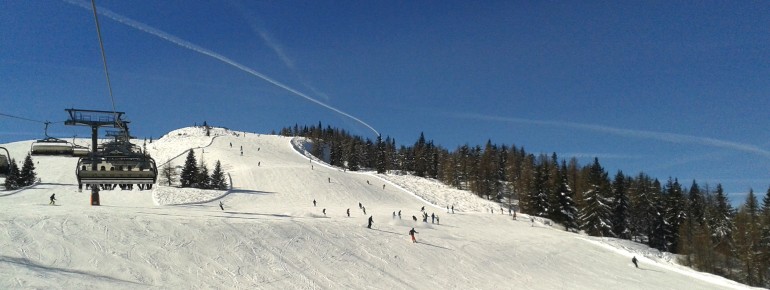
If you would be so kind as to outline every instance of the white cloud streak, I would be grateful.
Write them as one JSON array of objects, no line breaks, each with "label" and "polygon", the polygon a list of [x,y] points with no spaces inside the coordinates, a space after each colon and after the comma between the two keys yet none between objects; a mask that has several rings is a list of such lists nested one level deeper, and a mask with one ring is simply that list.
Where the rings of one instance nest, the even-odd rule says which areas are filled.
[{"label": "white cloud streak", "polygon": [[[219,54],[201,47],[192,43],[150,26],[118,14],[106,9],[99,7],[98,13],[117,22],[138,30],[152,35],[182,47],[210,57],[257,77],[273,85],[283,89],[291,93],[356,121],[370,129],[377,135],[379,135],[378,131],[368,124],[360,119],[331,106],[309,96],[269,77]],[[65,2],[82,8],[91,11],[91,6],[81,1],[63,0]]]},{"label": "white cloud streak", "polygon": [[455,114],[456,117],[461,118],[503,122],[527,124],[558,127],[565,127],[597,132],[626,137],[655,140],[680,144],[695,144],[739,151],[758,155],[770,159],[770,151],[758,147],[753,145],[734,142],[705,137],[659,132],[617,128],[599,125],[588,124],[569,122],[525,119],[464,113]]}]

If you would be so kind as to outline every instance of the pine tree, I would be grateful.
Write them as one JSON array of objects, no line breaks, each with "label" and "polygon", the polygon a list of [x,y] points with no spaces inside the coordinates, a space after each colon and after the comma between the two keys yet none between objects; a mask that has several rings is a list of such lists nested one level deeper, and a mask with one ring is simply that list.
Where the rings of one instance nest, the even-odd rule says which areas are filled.
[{"label": "pine tree", "polygon": [[566,163],[562,161],[561,169],[559,171],[561,177],[560,179],[559,188],[557,192],[558,198],[558,209],[557,222],[561,222],[565,226],[565,230],[578,230],[578,211],[574,199],[574,193],[569,185]]},{"label": "pine tree", "polygon": [[760,272],[760,276],[765,283],[763,287],[767,287],[770,281],[770,188],[769,188],[764,197],[761,211],[762,219],[762,225],[760,241],[760,269],[764,269],[764,271]]},{"label": "pine tree", "polygon": [[386,155],[385,144],[383,143],[381,135],[378,135],[376,141],[376,165],[377,173],[382,174],[386,173]]},{"label": "pine tree", "polygon": [[716,185],[715,205],[709,223],[713,241],[714,249],[723,259],[722,260],[717,267],[719,268],[724,267],[730,268],[730,262],[729,260],[733,250],[733,231],[734,227],[733,218],[734,217],[733,210],[728,200],[727,196],[724,192],[720,183]]},{"label": "pine tree", "polygon": [[686,205],[681,186],[676,178],[672,180],[670,177],[665,188],[666,196],[664,200],[666,209],[665,217],[666,221],[666,226],[665,230],[666,234],[666,250],[673,253],[678,253],[679,237],[679,229],[686,219]]},{"label": "pine tree", "polygon": [[10,159],[9,162],[9,172],[7,176],[6,175],[5,186],[6,190],[12,190],[17,189],[21,187],[19,179],[20,179],[20,172],[18,166],[15,161],[14,159]]},{"label": "pine tree", "polygon": [[227,184],[224,173],[221,167],[221,163],[218,159],[215,165],[215,166],[215,167],[211,175],[211,188],[221,190],[227,190],[228,185]]},{"label": "pine tree", "polygon": [[760,228],[759,205],[752,189],[750,190],[745,203],[739,210],[735,220],[735,229],[734,236],[736,257],[742,262],[743,274],[744,281],[748,284],[753,286],[757,286],[761,285],[762,281],[758,275],[765,270],[760,268],[760,252],[759,248],[760,242]]},{"label": "pine tree", "polygon": [[613,182],[613,216],[612,218],[613,232],[618,238],[625,239],[630,239],[631,232],[629,228],[628,218],[629,214],[629,201],[627,193],[626,178],[622,171],[618,171]]},{"label": "pine tree", "polygon": [[196,181],[196,177],[198,176],[198,169],[197,164],[193,150],[189,150],[189,152],[186,158],[185,164],[181,173],[180,181],[182,187],[189,187],[193,186]]},{"label": "pine tree", "polygon": [[535,166],[535,177],[533,181],[532,187],[530,190],[530,195],[528,199],[531,214],[542,217],[549,217],[549,202],[548,174],[548,170],[547,165],[542,164]]},{"label": "pine tree", "polygon": [[589,235],[598,236],[612,236],[611,214],[612,210],[610,202],[606,197],[607,185],[609,182],[607,179],[607,174],[599,163],[598,158],[595,158],[593,165],[590,168],[588,178],[588,186],[587,191],[583,194],[584,204],[580,214],[581,228],[586,231]]},{"label": "pine tree", "polygon": [[29,186],[33,184],[36,180],[35,167],[30,153],[28,153],[23,163],[18,182],[20,186]]},{"label": "pine tree", "polygon": [[197,175],[195,183],[195,187],[203,189],[207,189],[211,188],[211,182],[208,169],[206,164],[204,163],[206,162],[201,161],[201,163],[198,167],[199,171]]}]

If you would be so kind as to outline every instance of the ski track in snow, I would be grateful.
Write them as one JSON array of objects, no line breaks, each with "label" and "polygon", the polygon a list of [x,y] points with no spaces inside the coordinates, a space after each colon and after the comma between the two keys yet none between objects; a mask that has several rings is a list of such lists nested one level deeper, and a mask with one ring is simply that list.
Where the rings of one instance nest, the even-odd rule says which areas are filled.
[{"label": "ski track in snow", "polygon": [[[49,289],[391,289],[669,289],[747,289],[751,287],[676,265],[675,257],[629,241],[597,238],[565,232],[538,217],[532,226],[528,216],[520,213],[518,221],[506,215],[488,213],[500,205],[431,180],[406,175],[343,171],[309,155],[305,139],[247,133],[214,128],[208,137],[200,126],[175,130],[146,146],[159,165],[167,161],[179,168],[190,149],[212,169],[218,159],[230,177],[230,191],[187,189],[156,185],[151,191],[127,190],[101,191],[102,207],[88,206],[89,192],[78,192],[74,174],[77,158],[49,156],[33,156],[41,182],[20,190],[0,193],[0,289],[44,288]],[[3,144],[18,161],[29,150],[31,141]],[[441,225],[412,221],[422,208],[441,217]],[[419,243],[412,244],[407,233],[414,226]],[[58,206],[48,206],[48,196],[56,192]],[[629,259],[635,255],[644,269],[635,269]],[[366,219],[373,216],[373,229],[366,229]],[[446,207],[454,205],[456,214],[446,213]],[[403,219],[393,218],[392,213],[401,210]],[[366,216],[357,207],[360,201],[366,208]],[[79,139],[75,143],[88,145],[88,140]],[[351,218],[344,214],[349,207]]]}]

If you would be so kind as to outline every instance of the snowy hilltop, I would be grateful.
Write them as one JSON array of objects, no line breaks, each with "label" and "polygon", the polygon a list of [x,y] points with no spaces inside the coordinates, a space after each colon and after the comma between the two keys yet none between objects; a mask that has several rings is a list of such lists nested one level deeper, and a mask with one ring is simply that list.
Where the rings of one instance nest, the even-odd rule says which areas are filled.
[{"label": "snowy hilltop", "polygon": [[[405,175],[352,172],[333,167],[309,155],[304,139],[212,128],[191,127],[172,131],[156,141],[132,140],[146,149],[158,164],[180,169],[190,149],[199,160],[211,166],[219,160],[228,176],[229,191],[203,190],[156,184],[152,190],[114,190],[101,192],[101,206],[89,206],[89,192],[79,192],[75,175],[77,157],[33,156],[40,183],[18,190],[0,192],[1,227],[0,238],[0,289],[138,289],[596,289],[745,289],[749,287],[713,275],[701,273],[678,265],[672,256],[629,241],[592,237],[566,232],[541,220],[518,214],[516,218],[496,210],[500,205],[431,180]],[[17,161],[24,158],[32,141],[3,144]],[[414,227],[417,243],[412,243],[408,234]],[[56,205],[49,205],[50,195],[56,194]],[[638,268],[630,261],[634,256],[639,260]],[[370,217],[373,222],[369,230],[366,225]]]}]

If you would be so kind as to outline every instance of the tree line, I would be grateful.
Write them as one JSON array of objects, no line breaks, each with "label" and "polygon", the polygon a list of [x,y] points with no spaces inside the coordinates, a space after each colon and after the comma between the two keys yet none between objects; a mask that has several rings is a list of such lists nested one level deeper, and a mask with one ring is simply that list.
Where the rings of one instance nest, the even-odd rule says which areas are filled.
[{"label": "tree line", "polygon": [[222,169],[221,162],[217,160],[213,171],[209,174],[209,170],[206,164],[202,159],[199,164],[196,160],[194,150],[189,150],[183,167],[181,173],[178,174],[175,168],[168,162],[161,167],[160,174],[162,179],[169,187],[178,179],[182,187],[188,187],[204,189],[228,190],[228,185],[225,179],[225,173]]},{"label": "tree line", "polygon": [[30,154],[28,153],[24,160],[23,164],[21,169],[20,169],[13,158],[9,159],[9,166],[7,175],[5,181],[4,185],[7,190],[12,190],[27,186],[33,185],[37,179],[35,171],[35,167]]},{"label": "tree line", "polygon": [[721,185],[702,185],[693,180],[689,187],[682,185],[677,178],[670,177],[663,182],[642,172],[635,175],[628,175],[619,170],[611,179],[596,157],[590,164],[581,165],[576,158],[559,159],[557,154],[530,154],[522,147],[495,144],[488,140],[484,146],[460,145],[451,151],[426,139],[422,133],[412,145],[397,145],[394,138],[379,136],[374,140],[353,135],[344,130],[328,126],[324,128],[319,121],[318,126],[286,127],[280,130],[280,135],[307,137],[312,144],[311,154],[332,164],[352,171],[375,170],[379,173],[401,172],[438,180],[448,185],[469,191],[483,198],[499,202],[513,210],[550,219],[564,226],[566,230],[576,232],[582,231],[589,235],[633,240],[663,251],[679,254],[682,263],[698,270],[713,273],[754,286],[770,286],[770,187],[761,204],[751,189],[745,203],[736,209],[732,207]]}]

